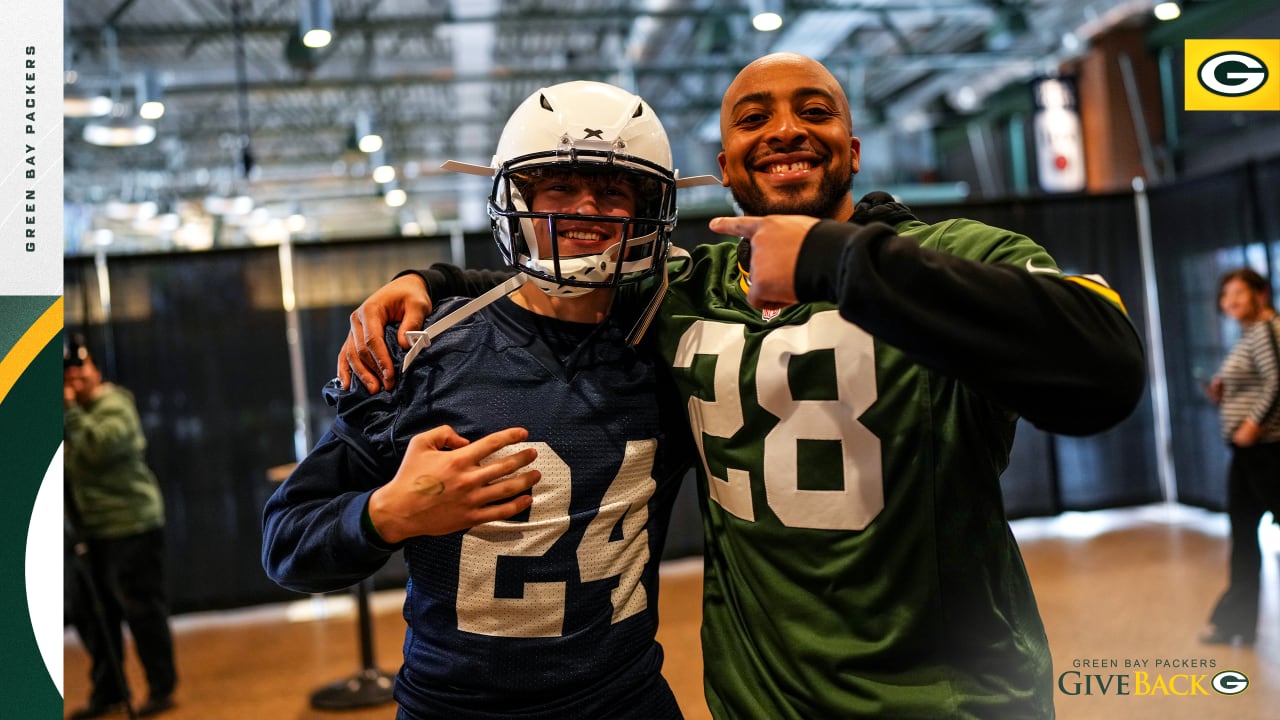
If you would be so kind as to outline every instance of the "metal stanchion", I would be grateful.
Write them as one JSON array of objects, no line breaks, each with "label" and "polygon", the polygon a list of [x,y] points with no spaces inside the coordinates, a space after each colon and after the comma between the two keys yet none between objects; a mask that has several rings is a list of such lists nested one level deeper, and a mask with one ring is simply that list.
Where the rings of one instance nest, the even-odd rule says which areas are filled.
[{"label": "metal stanchion", "polygon": [[[326,684],[313,692],[309,701],[313,708],[323,710],[343,710],[377,705],[392,702],[393,677],[377,668],[374,658],[372,620],[369,604],[369,597],[373,585],[372,578],[367,578],[352,587],[357,602],[358,627],[361,661],[361,670],[351,677]],[[266,476],[273,482],[284,482],[296,466],[296,462],[269,468]]]},{"label": "metal stanchion", "polygon": [[357,601],[358,625],[362,667],[358,673],[348,678],[332,682],[314,691],[310,699],[311,707],[321,710],[344,710],[382,704],[392,702],[393,676],[377,669],[374,658],[372,620],[369,605],[369,595],[372,588],[372,578],[367,578],[353,587]]}]

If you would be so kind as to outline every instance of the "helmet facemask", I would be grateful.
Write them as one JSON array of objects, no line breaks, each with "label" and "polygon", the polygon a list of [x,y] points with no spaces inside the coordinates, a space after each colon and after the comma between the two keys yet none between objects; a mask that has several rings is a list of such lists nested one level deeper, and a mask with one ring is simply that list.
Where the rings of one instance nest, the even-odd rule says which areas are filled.
[{"label": "helmet facemask", "polygon": [[[530,276],[535,285],[552,297],[575,297],[599,288],[638,282],[660,270],[668,257],[670,232],[675,223],[674,180],[640,158],[619,158],[618,154],[593,151],[574,152],[565,157],[557,152],[544,152],[513,159],[499,167],[489,208],[500,250],[509,265]],[[634,212],[624,215],[536,212],[531,209],[538,188],[554,187],[562,181],[569,184],[587,185],[597,199],[625,184],[634,200]],[[605,234],[611,238],[595,253],[567,248],[570,232]]]},{"label": "helmet facemask", "polygon": [[[648,303],[626,339],[631,346],[638,343],[651,322],[667,288],[666,266],[676,219],[675,191],[677,183],[667,135],[655,113],[638,97],[616,86],[590,81],[574,81],[543,88],[527,98],[509,117],[489,167],[450,161],[443,168],[494,179],[488,206],[495,241],[505,261],[517,274],[419,332],[410,331],[415,341],[404,361],[404,367],[440,333],[499,298],[517,290],[528,280],[552,297],[572,297],[601,288],[613,288],[655,277]],[[588,215],[565,212],[532,212],[530,201],[539,192],[538,181],[553,173],[604,184],[625,183],[631,190],[634,208],[628,215]],[[608,235],[609,242],[594,253],[561,252],[561,245],[589,243],[587,238],[567,238],[567,234],[586,225],[588,233]],[[685,185],[719,183],[709,175],[679,181]],[[545,232],[546,252],[539,252],[538,232]]]},{"label": "helmet facemask", "polygon": [[[543,88],[530,96],[514,111],[503,130],[492,164],[494,181],[488,207],[497,244],[506,262],[551,295],[572,296],[600,288],[636,282],[662,271],[675,222],[675,177],[667,135],[655,113],[641,98],[620,88],[592,81],[575,81]],[[557,173],[607,182],[624,182],[632,189],[636,207],[629,217],[574,215],[570,212],[532,213],[530,190],[542,178]],[[619,246],[580,258],[562,250],[563,232],[550,232],[551,243],[539,251],[535,226],[540,223],[542,231],[563,231],[565,223],[581,221],[613,230]]]}]

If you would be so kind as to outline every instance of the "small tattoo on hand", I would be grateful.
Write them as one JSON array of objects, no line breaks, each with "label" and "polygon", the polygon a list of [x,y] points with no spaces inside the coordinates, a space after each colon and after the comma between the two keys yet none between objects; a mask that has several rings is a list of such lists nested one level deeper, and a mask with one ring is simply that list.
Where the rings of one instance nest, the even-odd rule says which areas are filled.
[{"label": "small tattoo on hand", "polygon": [[438,480],[433,480],[426,475],[416,477],[414,483],[415,490],[419,495],[430,496],[442,494],[444,489],[443,483]]}]

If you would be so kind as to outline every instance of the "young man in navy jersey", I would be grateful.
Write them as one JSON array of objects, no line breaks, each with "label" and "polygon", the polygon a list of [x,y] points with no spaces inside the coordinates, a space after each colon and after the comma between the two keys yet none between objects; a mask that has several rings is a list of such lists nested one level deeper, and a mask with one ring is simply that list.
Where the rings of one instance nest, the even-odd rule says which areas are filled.
[{"label": "young man in navy jersey", "polygon": [[490,168],[451,163],[452,168],[495,177],[489,204],[498,245],[516,275],[478,302],[448,301],[438,305],[413,349],[396,351],[397,382],[390,392],[327,387],[326,398],[339,412],[329,431],[269,501],[264,514],[263,564],[272,578],[290,589],[310,592],[340,589],[372,574],[402,547],[410,576],[404,611],[408,629],[395,691],[400,718],[680,718],[679,708],[661,673],[663,653],[656,641],[658,563],[677,484],[693,456],[682,414],[660,405],[658,359],[634,346],[660,296],[634,287],[664,272],[675,220],[675,180],[667,137],[652,109],[637,96],[603,83],[573,82],[539,89],[509,118]]},{"label": "young man in navy jersey", "polygon": [[[861,152],[844,91],[820,62],[789,52],[752,61],[731,83],[721,103],[721,172],[746,217],[714,219],[710,228],[743,240],[700,246],[677,268],[650,333],[681,394],[699,451],[698,482],[705,542],[702,642],[707,704],[718,719],[897,718],[938,719],[1047,718],[1054,716],[1052,658],[1031,585],[1003,510],[999,477],[1008,463],[1018,416],[1047,431],[1078,435],[1102,431],[1129,415],[1144,390],[1144,359],[1139,339],[1117,294],[1096,277],[1068,275],[1029,237],[962,218],[926,225],[885,193],[871,193],[856,203],[850,189]],[[436,267],[378,290],[356,313],[338,372],[374,387],[385,381],[384,319],[415,325],[430,302],[425,291],[458,290],[454,269]]]}]

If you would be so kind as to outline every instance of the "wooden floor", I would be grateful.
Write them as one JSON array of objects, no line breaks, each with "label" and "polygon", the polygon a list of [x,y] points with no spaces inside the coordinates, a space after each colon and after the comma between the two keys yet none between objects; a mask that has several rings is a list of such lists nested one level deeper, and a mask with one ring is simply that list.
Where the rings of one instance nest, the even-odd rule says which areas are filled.
[{"label": "wooden floor", "polygon": [[[1076,669],[1082,674],[1127,675],[1132,692],[1137,670],[1123,667],[1126,661],[1144,661],[1150,678],[1186,673],[1211,676],[1224,670],[1241,670],[1251,681],[1246,691],[1227,697],[1208,689],[1208,695],[1070,695],[1056,691],[1057,716],[1064,720],[1262,720],[1280,717],[1280,596],[1277,573],[1280,529],[1264,526],[1264,618],[1256,648],[1240,649],[1204,646],[1195,640],[1213,603],[1225,584],[1227,545],[1225,516],[1176,506],[1156,506],[1129,510],[1069,514],[1049,519],[1018,520],[1013,525],[1034,584],[1051,643],[1056,677]],[[359,669],[356,626],[349,597],[327,596],[321,599],[235,612],[182,616],[174,619],[179,671],[178,708],[160,717],[176,720],[392,720],[395,706],[340,712],[315,711],[308,706],[309,693],[323,684],[355,674]],[[702,698],[698,632],[701,570],[698,561],[681,561],[663,566],[659,639],[668,653],[664,672],[689,720],[710,718]],[[375,593],[374,603],[376,663],[390,672],[397,668],[404,627],[399,613],[400,593]],[[82,705],[87,696],[87,657],[70,634],[65,645],[64,686],[68,709]],[[141,671],[131,657],[127,671],[135,687],[141,687]],[[1192,687],[1180,678],[1171,689],[1182,692]]]}]

